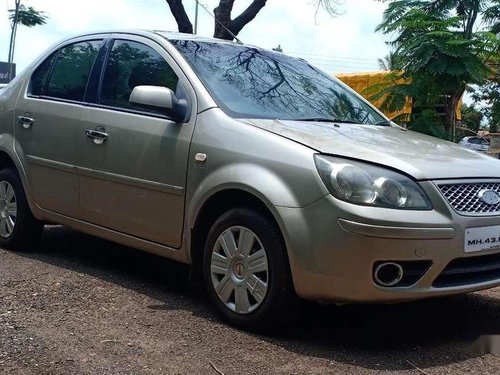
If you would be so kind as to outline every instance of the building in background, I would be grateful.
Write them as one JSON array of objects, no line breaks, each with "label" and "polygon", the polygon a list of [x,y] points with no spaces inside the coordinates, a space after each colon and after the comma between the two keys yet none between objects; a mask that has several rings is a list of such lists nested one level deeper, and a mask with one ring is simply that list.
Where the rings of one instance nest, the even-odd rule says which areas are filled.
[{"label": "building in background", "polygon": [[[386,97],[385,95],[376,100],[372,99],[371,96],[376,93],[371,88],[380,87],[377,91],[388,85],[402,84],[406,83],[404,79],[399,79],[396,81],[391,81],[390,76],[391,72],[387,71],[376,71],[374,72],[346,73],[347,74],[335,74],[335,76],[361,95],[376,107],[380,109]],[[392,120],[398,118],[405,118],[401,115],[408,115],[407,118],[412,113],[413,107],[412,98],[407,98],[405,105],[400,111],[392,112],[383,111],[386,116]],[[462,117],[461,112],[462,100],[460,100],[457,107],[456,114],[457,121],[461,121]],[[444,105],[436,107],[437,112],[444,114]]]},{"label": "building in background", "polygon": [[10,68],[12,73],[12,78],[14,78],[16,74],[16,66],[15,64],[11,64],[4,62],[0,62],[0,85],[7,84],[9,83],[9,74]]}]

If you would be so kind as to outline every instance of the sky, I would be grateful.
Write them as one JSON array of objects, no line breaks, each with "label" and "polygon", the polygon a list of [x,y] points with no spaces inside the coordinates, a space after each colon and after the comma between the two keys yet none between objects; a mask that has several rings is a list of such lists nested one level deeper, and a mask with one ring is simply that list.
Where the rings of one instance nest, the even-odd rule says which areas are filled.
[{"label": "sky", "polygon": [[[315,9],[310,0],[268,0],[267,4],[252,22],[245,27],[238,36],[243,42],[270,49],[280,45],[285,53],[304,58],[313,64],[330,73],[373,71],[378,69],[377,59],[387,55],[389,49],[386,44],[387,36],[375,32],[375,27],[381,20],[386,4],[373,0],[345,0],[339,7],[340,15],[333,17],[321,11],[315,18]],[[125,28],[153,29],[177,31],[177,26],[165,0],[100,0],[72,1],[50,0],[23,0],[23,4],[45,12],[48,17],[47,25],[31,28],[19,27],[15,55],[18,73],[53,44],[64,38],[83,32]],[[10,30],[7,10],[14,7],[14,0],[0,0],[0,61],[7,61]],[[213,18],[200,6],[198,20],[198,34],[205,36],[213,36]],[[252,0],[236,0],[233,18],[249,5]],[[184,5],[194,24],[195,0],[184,0]],[[217,4],[218,0],[199,0],[211,11]]]}]

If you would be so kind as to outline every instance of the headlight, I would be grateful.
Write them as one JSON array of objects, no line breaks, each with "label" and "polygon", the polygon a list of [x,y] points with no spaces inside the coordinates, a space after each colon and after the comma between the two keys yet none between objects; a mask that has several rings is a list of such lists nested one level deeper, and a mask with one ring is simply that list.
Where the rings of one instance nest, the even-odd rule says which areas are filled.
[{"label": "headlight", "polygon": [[331,193],[337,198],[354,204],[397,209],[430,210],[432,207],[428,198],[423,190],[416,182],[404,175],[388,169],[365,163],[321,155],[316,155],[315,160],[320,176]]}]

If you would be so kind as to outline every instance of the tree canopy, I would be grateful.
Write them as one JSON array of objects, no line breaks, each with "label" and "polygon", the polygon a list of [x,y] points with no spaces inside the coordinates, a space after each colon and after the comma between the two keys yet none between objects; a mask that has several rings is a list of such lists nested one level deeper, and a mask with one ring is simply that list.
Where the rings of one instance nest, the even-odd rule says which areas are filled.
[{"label": "tree canopy", "polygon": [[500,0],[388,0],[389,4],[382,21],[377,30],[395,37],[388,43],[393,47],[398,67],[403,72],[395,73],[405,78],[407,83],[386,88],[384,93],[389,93],[385,105],[393,111],[403,101],[395,97],[413,97],[414,107],[419,107],[421,111],[416,111],[415,116],[426,114],[440,104],[444,105],[444,116],[443,127],[450,137],[454,129],[456,108],[468,85],[473,84],[484,84],[491,70],[488,63],[498,55],[500,43],[495,33],[499,26]]},{"label": "tree canopy", "polygon": [[44,14],[44,12],[35,10],[33,7],[27,7],[22,4],[20,4],[16,15],[16,9],[9,9],[9,18],[12,23],[16,23],[28,27],[33,27],[38,25],[42,25],[46,23],[46,18],[47,18]]},{"label": "tree canopy", "polygon": [[474,101],[482,106],[482,112],[488,123],[488,130],[493,133],[497,133],[500,132],[500,80],[498,81],[491,81],[481,86],[472,88],[471,90]]},{"label": "tree canopy", "polygon": [[[9,47],[8,61],[11,65],[14,59],[15,45],[16,38],[17,34],[17,29],[18,25],[20,25],[28,27],[32,27],[45,24],[47,18],[44,14],[44,12],[35,10],[33,7],[25,7],[22,3],[21,5],[21,0],[15,0],[15,9],[8,9],[9,15],[9,19],[11,22],[11,34],[10,38]],[[9,79],[12,79],[12,65],[9,72]]]}]

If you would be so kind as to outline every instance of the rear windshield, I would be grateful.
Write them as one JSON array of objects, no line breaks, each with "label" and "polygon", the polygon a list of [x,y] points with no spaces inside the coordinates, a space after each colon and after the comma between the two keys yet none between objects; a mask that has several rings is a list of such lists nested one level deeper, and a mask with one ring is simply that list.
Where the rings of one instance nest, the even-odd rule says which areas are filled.
[{"label": "rear windshield", "polygon": [[169,40],[188,62],[212,95],[220,107],[230,116],[244,118],[260,118],[289,120],[328,119],[335,121],[352,122],[364,124],[386,124],[385,119],[374,110],[364,100],[347,90],[336,80],[300,59],[294,58],[283,54],[237,44],[186,40]]}]

